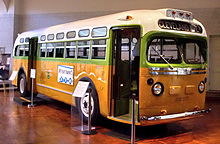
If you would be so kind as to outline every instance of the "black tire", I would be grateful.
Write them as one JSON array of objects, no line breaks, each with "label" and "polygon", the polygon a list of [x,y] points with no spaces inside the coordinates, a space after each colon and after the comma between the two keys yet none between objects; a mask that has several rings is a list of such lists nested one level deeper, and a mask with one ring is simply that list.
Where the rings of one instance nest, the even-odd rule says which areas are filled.
[{"label": "black tire", "polygon": [[28,93],[27,90],[27,84],[26,75],[23,73],[21,73],[18,78],[18,82],[17,86],[18,84],[18,88],[20,95],[20,96],[25,97],[26,97]]},{"label": "black tire", "polygon": [[97,92],[94,86],[89,86],[89,87],[86,93],[84,96],[85,97],[80,98],[76,98],[77,109],[78,109],[80,115],[80,119],[83,115],[83,120],[84,122],[88,122],[88,96],[89,92],[88,90],[91,89],[91,102],[92,104],[91,121],[93,125],[97,124],[99,120],[100,116],[99,105]]}]

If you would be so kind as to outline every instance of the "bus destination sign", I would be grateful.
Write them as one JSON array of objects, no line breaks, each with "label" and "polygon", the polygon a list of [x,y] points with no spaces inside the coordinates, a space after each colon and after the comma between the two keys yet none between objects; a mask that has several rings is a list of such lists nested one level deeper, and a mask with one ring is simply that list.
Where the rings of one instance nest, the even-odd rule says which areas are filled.
[{"label": "bus destination sign", "polygon": [[182,31],[197,33],[202,33],[202,27],[200,25],[188,23],[188,22],[177,21],[171,20],[159,20],[158,25],[160,28],[165,29],[173,30]]}]

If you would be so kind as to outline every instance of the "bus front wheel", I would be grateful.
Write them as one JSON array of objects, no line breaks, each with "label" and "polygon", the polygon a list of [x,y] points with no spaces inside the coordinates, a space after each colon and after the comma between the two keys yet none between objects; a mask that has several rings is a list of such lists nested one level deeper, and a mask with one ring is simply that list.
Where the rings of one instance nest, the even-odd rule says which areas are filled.
[{"label": "bus front wheel", "polygon": [[[89,110],[89,94],[88,89],[87,91],[83,97],[79,98],[77,98],[77,107],[80,115],[83,116],[83,120],[84,122],[88,122]],[[91,120],[92,124],[97,124],[99,117],[100,117],[99,110],[98,100],[97,93],[94,87],[88,87],[91,88],[91,93],[90,91],[91,97]]]},{"label": "bus front wheel", "polygon": [[27,95],[27,86],[26,77],[24,73],[23,73],[19,75],[18,84],[18,89],[21,96],[24,97]]}]

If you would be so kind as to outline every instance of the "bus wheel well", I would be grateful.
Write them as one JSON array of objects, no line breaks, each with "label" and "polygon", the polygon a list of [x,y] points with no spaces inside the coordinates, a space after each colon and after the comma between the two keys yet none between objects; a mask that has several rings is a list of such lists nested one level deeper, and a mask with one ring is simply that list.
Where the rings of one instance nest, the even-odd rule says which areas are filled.
[{"label": "bus wheel well", "polygon": [[[92,109],[91,116],[92,122],[93,124],[97,124],[99,120],[100,116],[99,102],[98,97],[97,91],[93,82],[90,78],[86,77],[84,77],[79,80],[80,81],[90,82],[89,87],[90,88],[92,89],[91,94],[91,103]],[[84,96],[80,98],[78,97],[76,97],[76,105],[79,112],[83,117],[84,120],[87,121],[88,121],[88,115],[87,111],[88,107],[88,89]]]},{"label": "bus wheel well", "polygon": [[21,74],[25,74],[26,77],[26,74],[23,67],[21,67],[18,72],[17,79],[17,87],[19,84],[19,79]]},{"label": "bus wheel well", "polygon": [[26,74],[23,68],[20,68],[18,72],[17,85],[19,91],[21,96],[24,97],[27,95],[27,79]]},{"label": "bus wheel well", "polygon": [[98,95],[95,85],[91,79],[87,77],[84,77],[79,80],[80,81],[90,82],[89,87],[93,89],[96,94],[98,100]]},{"label": "bus wheel well", "polygon": [[21,67],[18,72],[18,77],[23,73],[26,75],[23,67]]},{"label": "bus wheel well", "polygon": [[86,77],[81,78],[79,81],[81,81],[90,82],[90,86],[96,87],[95,86],[93,82],[90,78]]}]

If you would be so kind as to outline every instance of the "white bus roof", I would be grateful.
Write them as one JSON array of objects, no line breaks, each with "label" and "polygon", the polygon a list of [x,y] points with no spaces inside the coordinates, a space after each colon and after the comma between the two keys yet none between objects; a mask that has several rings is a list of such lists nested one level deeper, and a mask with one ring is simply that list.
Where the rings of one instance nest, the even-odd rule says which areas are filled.
[{"label": "white bus roof", "polygon": [[[193,18],[193,16],[191,12],[173,9],[160,9],[156,10],[135,10],[118,13],[99,17],[82,20],[77,21],[58,25],[26,32],[19,34],[18,35],[17,40],[16,38],[15,46],[20,44],[20,40],[21,38],[25,38],[38,37],[40,43],[40,36],[43,35],[53,34],[55,35],[62,32],[66,35],[67,32],[72,31],[76,31],[76,37],[73,39],[83,39],[79,37],[78,36],[78,31],[84,29],[89,29],[91,34],[91,30],[96,27],[107,27],[107,29],[109,29],[114,26],[118,26],[135,25],[141,25],[143,29],[143,35],[150,31],[160,31],[173,32],[177,33],[194,35],[203,36],[207,36],[206,32],[204,27],[200,22]],[[180,31],[161,29],[158,25],[158,21],[162,19],[163,20],[170,20],[186,22],[193,24],[196,24],[201,26],[203,30],[202,33],[194,33],[190,32]],[[90,39],[91,35],[86,38],[86,39]],[[63,41],[68,40],[65,38],[61,40]],[[173,16],[169,16],[169,14],[173,14]],[[185,17],[183,15],[187,15],[187,18]],[[108,34],[105,36],[108,37]],[[59,40],[54,40],[54,41],[58,41]],[[182,17],[180,15],[181,13]],[[49,42],[53,42],[53,40],[52,41]],[[72,39],[67,39],[70,40]]]}]

